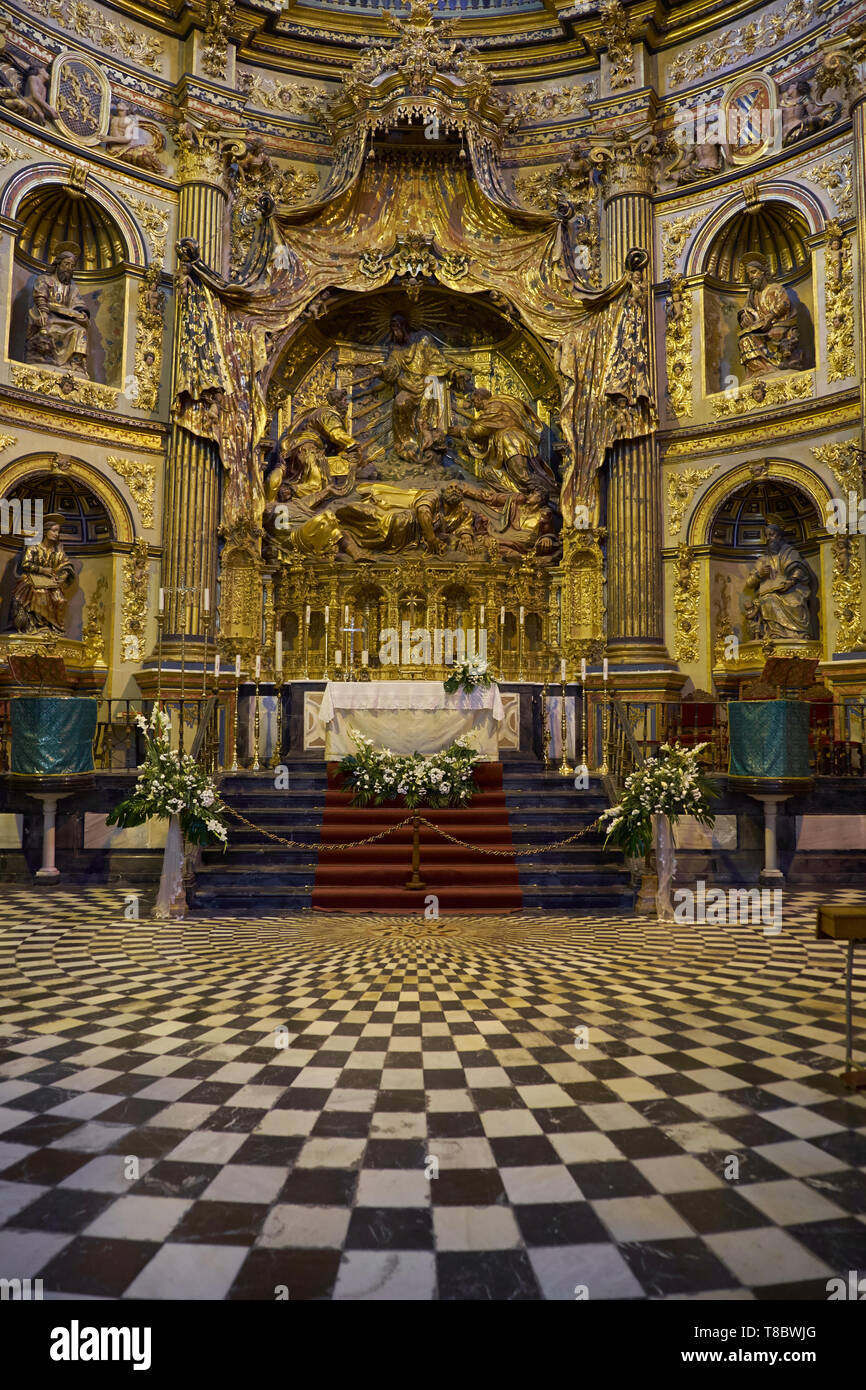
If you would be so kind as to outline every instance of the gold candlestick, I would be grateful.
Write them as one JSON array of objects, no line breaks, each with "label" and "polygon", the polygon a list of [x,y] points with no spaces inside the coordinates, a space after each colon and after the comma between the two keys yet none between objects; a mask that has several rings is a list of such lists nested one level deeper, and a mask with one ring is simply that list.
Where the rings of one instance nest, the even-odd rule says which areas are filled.
[{"label": "gold candlestick", "polygon": [[255,679],[254,733],[254,756],[253,771],[256,772],[260,771],[259,749],[260,735],[260,710],[259,706],[260,690],[260,671],[257,671]]},{"label": "gold candlestick", "polygon": [[157,702],[157,709],[161,708],[161,688],[162,666],[162,654],[164,611],[159,611],[156,618],[158,629],[157,654],[158,667]]},{"label": "gold candlestick", "polygon": [[559,771],[561,775],[572,776],[574,770],[568,762],[567,753],[567,734],[566,681],[562,679],[561,686],[561,760]]},{"label": "gold candlestick", "polygon": [[238,736],[239,693],[240,677],[240,673],[236,662],[235,667],[235,693],[232,738],[232,757],[231,772],[238,772],[237,750]]},{"label": "gold candlestick", "polygon": [[584,675],[581,684],[582,708],[581,715],[582,737],[582,766],[588,773],[587,750],[587,716],[588,714],[586,680]]},{"label": "gold candlestick", "polygon": [[609,707],[608,685],[605,679],[603,688],[602,711],[602,760],[600,771],[602,776],[607,775],[609,770],[607,759],[608,731],[609,720],[608,705]]},{"label": "gold candlestick", "polygon": [[548,683],[546,678],[542,688],[541,700],[542,741],[543,757],[545,771],[549,771],[551,766],[550,753],[550,743],[551,739],[547,707],[548,691]]},{"label": "gold candlestick", "polygon": [[278,671],[275,676],[276,708],[276,716],[275,739],[270,762],[271,769],[280,766],[282,738],[282,698],[281,694],[283,683],[282,671]]}]

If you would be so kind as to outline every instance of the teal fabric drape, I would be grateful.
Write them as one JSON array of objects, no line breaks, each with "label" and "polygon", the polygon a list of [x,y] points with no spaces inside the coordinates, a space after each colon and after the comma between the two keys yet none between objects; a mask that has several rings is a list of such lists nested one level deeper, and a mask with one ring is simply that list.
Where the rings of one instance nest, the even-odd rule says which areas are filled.
[{"label": "teal fabric drape", "polygon": [[805,702],[786,700],[744,701],[728,703],[729,735],[730,748],[729,775],[736,777],[779,779],[804,778],[810,777],[808,736],[810,706]]},{"label": "teal fabric drape", "polygon": [[28,697],[14,698],[10,703],[12,740],[11,772],[23,775],[61,775],[89,773],[94,771],[93,744],[97,721],[97,701],[91,698],[69,697]]}]

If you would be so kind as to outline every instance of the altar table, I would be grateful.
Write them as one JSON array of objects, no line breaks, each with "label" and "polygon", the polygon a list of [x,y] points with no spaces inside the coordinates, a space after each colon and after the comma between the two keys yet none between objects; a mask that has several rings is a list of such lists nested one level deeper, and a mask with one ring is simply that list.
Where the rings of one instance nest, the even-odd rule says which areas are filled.
[{"label": "altar table", "polygon": [[499,727],[505,716],[498,685],[477,688],[471,692],[445,693],[442,682],[398,680],[361,682],[328,682],[320,708],[320,718],[326,729],[325,757],[334,761],[357,751],[350,733],[354,731],[395,752],[429,754],[443,750],[461,736],[471,735],[482,761],[499,761]]}]

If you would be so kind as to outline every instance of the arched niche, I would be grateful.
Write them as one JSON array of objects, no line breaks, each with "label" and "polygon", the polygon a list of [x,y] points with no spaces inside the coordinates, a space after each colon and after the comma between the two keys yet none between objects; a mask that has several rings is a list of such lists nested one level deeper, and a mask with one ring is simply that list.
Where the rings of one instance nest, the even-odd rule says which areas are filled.
[{"label": "arched niche", "polygon": [[746,581],[765,553],[767,517],[778,518],[784,523],[785,540],[797,550],[813,575],[810,599],[811,630],[804,640],[827,649],[827,586],[824,560],[826,504],[830,493],[820,478],[805,466],[785,460],[762,460],[740,466],[717,480],[700,501],[688,526],[688,544],[704,548],[707,559],[706,599],[709,623],[709,650],[715,650],[720,635],[734,634],[742,645],[757,641],[746,617]]},{"label": "arched niche", "polygon": [[[89,312],[87,370],[90,380],[121,388],[124,377],[129,270],[131,263],[144,264],[144,250],[127,214],[122,221],[106,200],[74,189],[67,183],[41,179],[14,192],[14,219],[17,224],[12,263],[11,308],[8,327],[7,350],[9,359],[37,366],[53,366],[31,358],[27,346],[27,330],[35,279],[49,270],[58,247],[70,243],[81,249],[73,280]],[[11,201],[8,189],[3,203]]]},{"label": "arched niche", "polygon": [[[10,503],[21,502],[24,516],[33,523],[41,516],[55,514],[62,517],[60,540],[75,572],[75,581],[67,592],[65,636],[75,639],[82,639],[86,617],[85,608],[90,599],[97,595],[103,615],[112,611],[114,596],[114,558],[119,538],[116,521],[122,515],[116,504],[110,507],[106,504],[106,489],[97,491],[69,468],[50,471],[31,458],[29,467],[13,466],[0,473],[0,492]],[[11,600],[19,572],[19,560],[24,548],[23,538],[6,533],[0,539],[0,632],[14,632],[11,608]]]},{"label": "arched niche", "polygon": [[767,374],[771,376],[785,370],[808,370],[815,366],[815,279],[809,238],[813,235],[813,220],[801,205],[778,198],[767,198],[754,205],[734,207],[723,220],[712,218],[696,241],[689,258],[703,278],[704,388],[711,395],[755,379],[741,359],[739,314],[749,303],[748,258],[762,256],[772,280],[784,286],[791,304],[790,317],[796,328],[800,356]]}]

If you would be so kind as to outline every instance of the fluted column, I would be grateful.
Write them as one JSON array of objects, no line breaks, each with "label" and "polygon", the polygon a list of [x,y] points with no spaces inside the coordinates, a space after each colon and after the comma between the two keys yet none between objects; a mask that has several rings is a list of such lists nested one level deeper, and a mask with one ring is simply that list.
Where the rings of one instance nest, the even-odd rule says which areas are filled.
[{"label": "fluted column", "polygon": [[853,151],[853,167],[857,221],[857,230],[859,273],[857,277],[859,340],[859,371],[861,410],[861,448],[866,449],[866,275],[864,271],[864,243],[866,239],[866,79],[856,93],[852,109]]},{"label": "fluted column", "polygon": [[[662,556],[662,498],[659,459],[655,434],[615,445],[610,457],[607,478],[607,620],[608,648],[613,659],[624,662],[668,659],[664,644]],[[607,281],[617,280],[625,271],[628,251],[642,248],[649,257],[645,272],[649,373],[654,387],[657,380],[652,290],[654,279],[652,180],[653,141],[651,137],[636,141],[619,139],[614,145],[605,176],[604,229]]]},{"label": "fluted column", "polygon": [[[204,590],[209,589],[211,621],[216,601],[217,565],[217,531],[219,520],[219,464],[216,446],[173,423],[167,461],[162,582],[167,594],[163,641],[173,643],[185,626],[187,639],[200,639],[209,626],[200,602]],[[198,243],[203,262],[219,272],[223,269],[225,221],[228,195],[223,154],[218,139],[211,136],[206,144],[195,130],[178,145],[178,177],[181,183],[178,214],[178,239],[191,238]],[[176,299],[174,392],[180,336],[183,330],[180,307]],[[186,597],[176,592],[179,587],[195,591]],[[184,623],[183,606],[186,601],[186,618]]]}]

